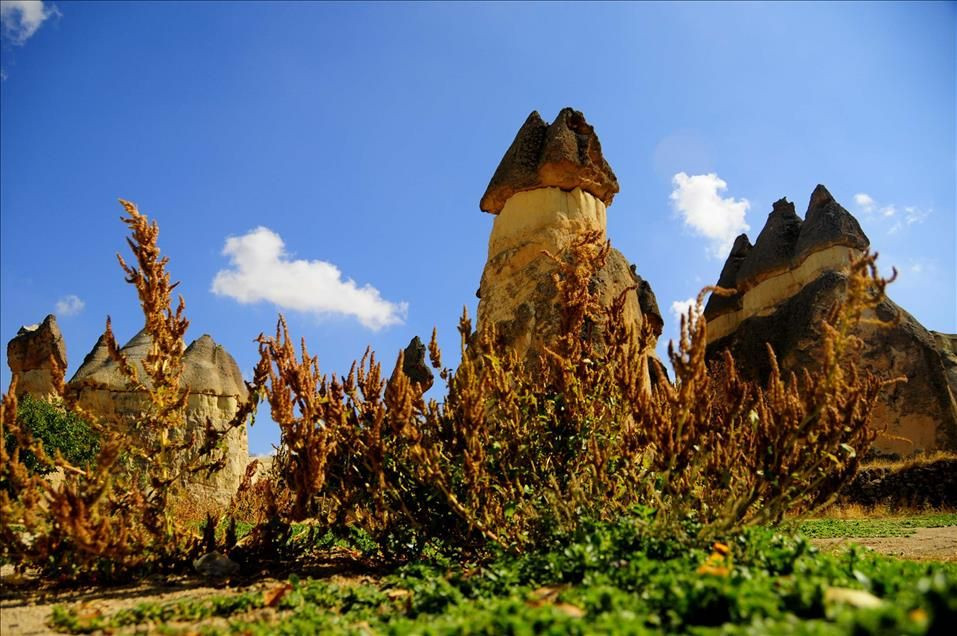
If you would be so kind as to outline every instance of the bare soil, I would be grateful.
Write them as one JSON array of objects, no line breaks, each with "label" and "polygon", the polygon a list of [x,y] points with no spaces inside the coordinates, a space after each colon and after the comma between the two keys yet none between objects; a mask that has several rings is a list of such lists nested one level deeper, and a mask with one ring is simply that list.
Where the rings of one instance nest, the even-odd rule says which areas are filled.
[{"label": "bare soil", "polygon": [[911,536],[899,537],[836,538],[813,539],[812,543],[823,549],[837,549],[853,543],[867,547],[886,555],[912,560],[957,561],[957,526],[934,528],[916,528]]},{"label": "bare soil", "polygon": [[276,579],[264,578],[245,586],[216,586],[195,578],[178,577],[166,579],[154,579],[131,585],[107,588],[93,587],[64,590],[50,589],[40,589],[39,581],[14,577],[12,569],[5,566],[3,570],[3,583],[0,595],[0,632],[3,636],[56,634],[46,623],[51,619],[53,606],[63,604],[81,608],[82,612],[91,616],[106,615],[147,602],[166,602],[184,598],[201,599],[206,597],[267,589],[277,584]]}]

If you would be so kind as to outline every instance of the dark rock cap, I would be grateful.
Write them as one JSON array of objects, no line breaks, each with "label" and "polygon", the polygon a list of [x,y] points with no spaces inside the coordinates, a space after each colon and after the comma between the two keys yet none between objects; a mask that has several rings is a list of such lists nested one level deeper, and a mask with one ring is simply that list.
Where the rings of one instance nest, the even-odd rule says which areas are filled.
[{"label": "dark rock cap", "polygon": [[551,125],[546,124],[537,111],[533,111],[528,117],[500,162],[480,202],[481,210],[498,215],[509,197],[518,192],[545,187],[556,187],[569,191],[579,187],[610,205],[619,188],[616,176],[602,154],[600,143],[592,126],[588,124],[581,112],[565,107]]},{"label": "dark rock cap", "polygon": [[718,279],[718,286],[738,289],[739,293],[729,297],[711,296],[705,309],[705,319],[710,319],[729,310],[740,309],[742,293],[765,274],[800,265],[811,253],[836,245],[864,250],[868,248],[869,241],[855,218],[835,200],[825,186],[819,184],[812,193],[804,221],[796,215],[793,204],[783,198],[775,203],[766,223],[753,247],[744,234],[738,236]]},{"label": "dark rock cap", "polygon": [[797,262],[801,262],[812,252],[834,245],[843,245],[863,250],[869,248],[869,241],[855,218],[835,200],[824,186],[819,184],[812,193],[793,259]]},{"label": "dark rock cap", "polygon": [[[740,234],[735,240],[730,253],[721,271],[717,286],[725,288],[736,288],[738,273],[753,248],[752,244],[746,234]],[[740,309],[742,296],[739,292],[731,296],[722,296],[711,294],[705,307],[704,313],[705,319],[709,320],[726,311]]]},{"label": "dark rock cap", "polygon": [[798,242],[803,222],[796,214],[794,205],[784,197],[773,204],[773,208],[752,249],[743,262],[736,278],[736,286],[744,285],[767,272],[785,269],[789,267]]}]

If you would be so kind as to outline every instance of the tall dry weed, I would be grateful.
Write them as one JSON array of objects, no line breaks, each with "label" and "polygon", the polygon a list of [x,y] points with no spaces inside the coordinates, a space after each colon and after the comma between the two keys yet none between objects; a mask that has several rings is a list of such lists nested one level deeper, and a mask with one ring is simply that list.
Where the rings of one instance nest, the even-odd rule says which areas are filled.
[{"label": "tall dry weed", "polygon": [[[17,449],[10,452],[0,444],[0,469],[11,488],[0,494],[2,554],[19,568],[36,567],[55,578],[94,577],[110,580],[143,570],[166,570],[181,567],[200,544],[195,530],[173,514],[173,505],[183,497],[188,479],[194,474],[218,469],[222,464],[221,441],[232,427],[243,426],[248,407],[225,429],[215,429],[209,421],[202,432],[187,428],[185,414],[189,388],[181,385],[183,337],[188,326],[181,296],[174,310],[171,295],[175,288],[166,269],[169,258],[160,256],[157,223],[152,223],[131,203],[120,200],[127,215],[122,219],[132,232],[128,242],[137,263],[131,266],[117,255],[127,281],[136,288],[151,344],[140,370],[122,356],[107,318],[105,340],[111,355],[127,379],[127,388],[143,396],[142,414],[138,418],[109,419],[81,412],[100,437],[100,451],[89,467],[74,467],[61,456],[49,457],[32,437],[18,425],[13,385],[3,401],[2,426],[17,439]],[[56,484],[28,472],[20,459],[21,449],[32,451],[40,461],[63,470],[64,479]]]},{"label": "tall dry weed", "polygon": [[[847,302],[835,307],[826,326],[821,372],[799,378],[781,373],[769,349],[774,371],[765,388],[741,379],[730,356],[709,370],[705,360],[706,324],[691,314],[683,320],[681,340],[670,351],[677,380],[647,390],[650,332],[632,333],[623,322],[624,295],[604,310],[591,284],[610,248],[589,235],[567,253],[553,256],[559,266],[555,279],[564,310],[561,334],[533,373],[485,327],[475,334],[466,314],[460,319],[461,361],[457,369],[442,369],[448,392],[442,402],[423,399],[422,389],[402,373],[402,354],[388,379],[371,353],[343,379],[323,375],[302,341],[297,352],[282,317],[274,337],[261,336],[257,383],[267,398],[282,435],[277,469],[296,500],[287,522],[314,517],[322,529],[347,536],[358,529],[376,540],[384,557],[409,557],[432,539],[471,550],[490,540],[520,551],[556,530],[572,528],[584,518],[609,519],[640,506],[654,507],[659,526],[673,528],[693,517],[710,533],[723,533],[748,524],[775,522],[791,509],[812,510],[829,502],[875,436],[866,423],[883,381],[858,371],[852,359],[854,324],[881,299],[886,282],[877,275],[871,255],[852,265]],[[429,349],[434,368],[441,368],[441,356],[434,335]]]}]

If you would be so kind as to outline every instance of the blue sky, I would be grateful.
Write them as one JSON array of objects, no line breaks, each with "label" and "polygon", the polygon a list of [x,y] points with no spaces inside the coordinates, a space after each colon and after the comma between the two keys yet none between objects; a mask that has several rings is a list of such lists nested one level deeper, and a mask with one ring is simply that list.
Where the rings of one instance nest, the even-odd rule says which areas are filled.
[{"label": "blue sky", "polygon": [[[957,332],[955,253],[955,30],[957,7],[954,3],[688,4],[588,4],[24,3],[3,1],[0,112],[0,339],[7,342],[20,326],[56,312],[67,341],[71,376],[111,316],[119,340],[131,338],[142,323],[133,289],[124,282],[113,253],[126,250],[117,196],[132,200],[161,224],[160,242],[186,299],[190,340],[208,332],[228,349],[248,376],[256,359],[255,336],[272,330],[281,309],[296,337],[304,335],[325,370],[342,373],[370,344],[389,367],[408,340],[438,327],[447,362],[455,359],[457,316],[465,305],[473,315],[492,219],[477,204],[500,158],[531,109],[550,121],[564,105],[580,109],[595,127],[622,189],[608,213],[610,239],[652,284],[667,323],[660,350],[676,330],[672,308],[718,278],[727,239],[745,227],[754,240],[775,200],[786,195],[802,215],[815,184],[823,183],[861,222],[883,262],[902,271],[889,295],[931,329]],[[252,453],[268,452],[279,431],[263,416],[249,433]],[[4,353],[0,382],[10,381]]]}]

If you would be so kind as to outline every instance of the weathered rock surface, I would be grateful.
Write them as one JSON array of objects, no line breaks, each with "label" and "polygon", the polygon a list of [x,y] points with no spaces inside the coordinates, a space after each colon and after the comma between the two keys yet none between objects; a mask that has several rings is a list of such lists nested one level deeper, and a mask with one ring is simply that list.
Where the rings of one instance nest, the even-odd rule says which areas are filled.
[{"label": "weathered rock surface", "polygon": [[[560,258],[567,257],[571,247],[589,233],[596,233],[602,241],[606,240],[606,209],[619,185],[602,154],[597,137],[580,112],[565,108],[550,127],[535,112],[530,115],[499,166],[481,203],[482,209],[496,214],[489,242],[488,256],[479,288],[478,325],[495,325],[501,339],[534,367],[545,345],[556,342],[561,325],[562,309],[553,276],[559,267],[545,252]],[[661,319],[651,287],[634,273],[622,253],[612,248],[604,266],[591,281],[606,306],[610,305],[626,288],[637,288],[625,298],[624,318],[632,333],[638,334],[645,312],[660,324]],[[652,342],[647,355],[654,357]]]},{"label": "weathered rock surface", "polygon": [[519,192],[549,187],[556,187],[569,192],[579,187],[608,206],[619,189],[618,182],[610,166],[603,157],[599,140],[581,112],[565,107],[551,125],[547,125],[536,110],[531,113],[508,149],[495,172],[480,203],[481,210],[499,215],[510,197]]},{"label": "weathered rock surface", "polygon": [[48,315],[40,324],[21,327],[14,338],[9,341],[7,347],[7,361],[13,376],[17,381],[16,394],[19,398],[28,393],[34,397],[49,399],[59,395],[56,378],[58,376],[62,379],[67,367],[67,359],[66,346],[54,315]]},{"label": "weathered rock surface", "polygon": [[840,502],[867,506],[882,505],[893,507],[909,506],[920,507],[952,508],[957,507],[957,458],[941,458],[929,461],[917,461],[901,467],[867,467],[860,470],[851,482],[841,489]]},{"label": "weathered rock surface", "polygon": [[[822,185],[814,190],[803,222],[794,212],[793,205],[783,199],[777,202],[753,248],[744,234],[738,237],[719,278],[719,286],[738,290],[731,298],[712,295],[705,308],[708,331],[708,356],[714,357],[725,348],[730,350],[743,374],[764,382],[771,369],[764,343],[770,343],[783,370],[814,369],[819,360],[821,338],[820,323],[832,305],[842,301],[846,292],[846,266],[870,244],[854,217],[838,204]],[[885,321],[900,320],[889,326],[862,324],[857,333],[865,343],[861,359],[862,367],[886,377],[904,376],[909,380],[886,388],[873,414],[874,425],[886,432],[874,443],[878,450],[901,454],[934,449],[957,449],[957,407],[954,400],[956,358],[940,345],[950,337],[942,334],[936,338],[913,317],[887,298],[877,309],[877,317]]]},{"label": "weathered rock surface", "polygon": [[[208,335],[204,335],[188,346],[183,355],[182,383],[190,389],[186,411],[188,431],[200,433],[208,420],[221,429],[230,421],[247,397],[247,390],[236,362],[228,352]],[[114,419],[119,425],[142,412],[148,403],[144,393],[129,390],[127,379],[109,354],[102,336],[67,385],[67,394],[83,409],[102,418]],[[244,427],[229,432],[225,440],[226,460],[224,468],[208,477],[197,477],[190,485],[190,495],[200,502],[225,505],[236,491],[248,462],[247,432]],[[120,349],[126,359],[136,367],[141,381],[148,385],[148,380],[142,369],[142,361],[150,350],[151,339],[144,329]]]},{"label": "weathered rock surface", "polygon": [[403,353],[403,364],[402,369],[404,374],[408,376],[412,381],[418,383],[424,391],[430,388],[434,380],[434,376],[430,367],[426,360],[426,348],[419,337],[415,336],[411,341]]}]

